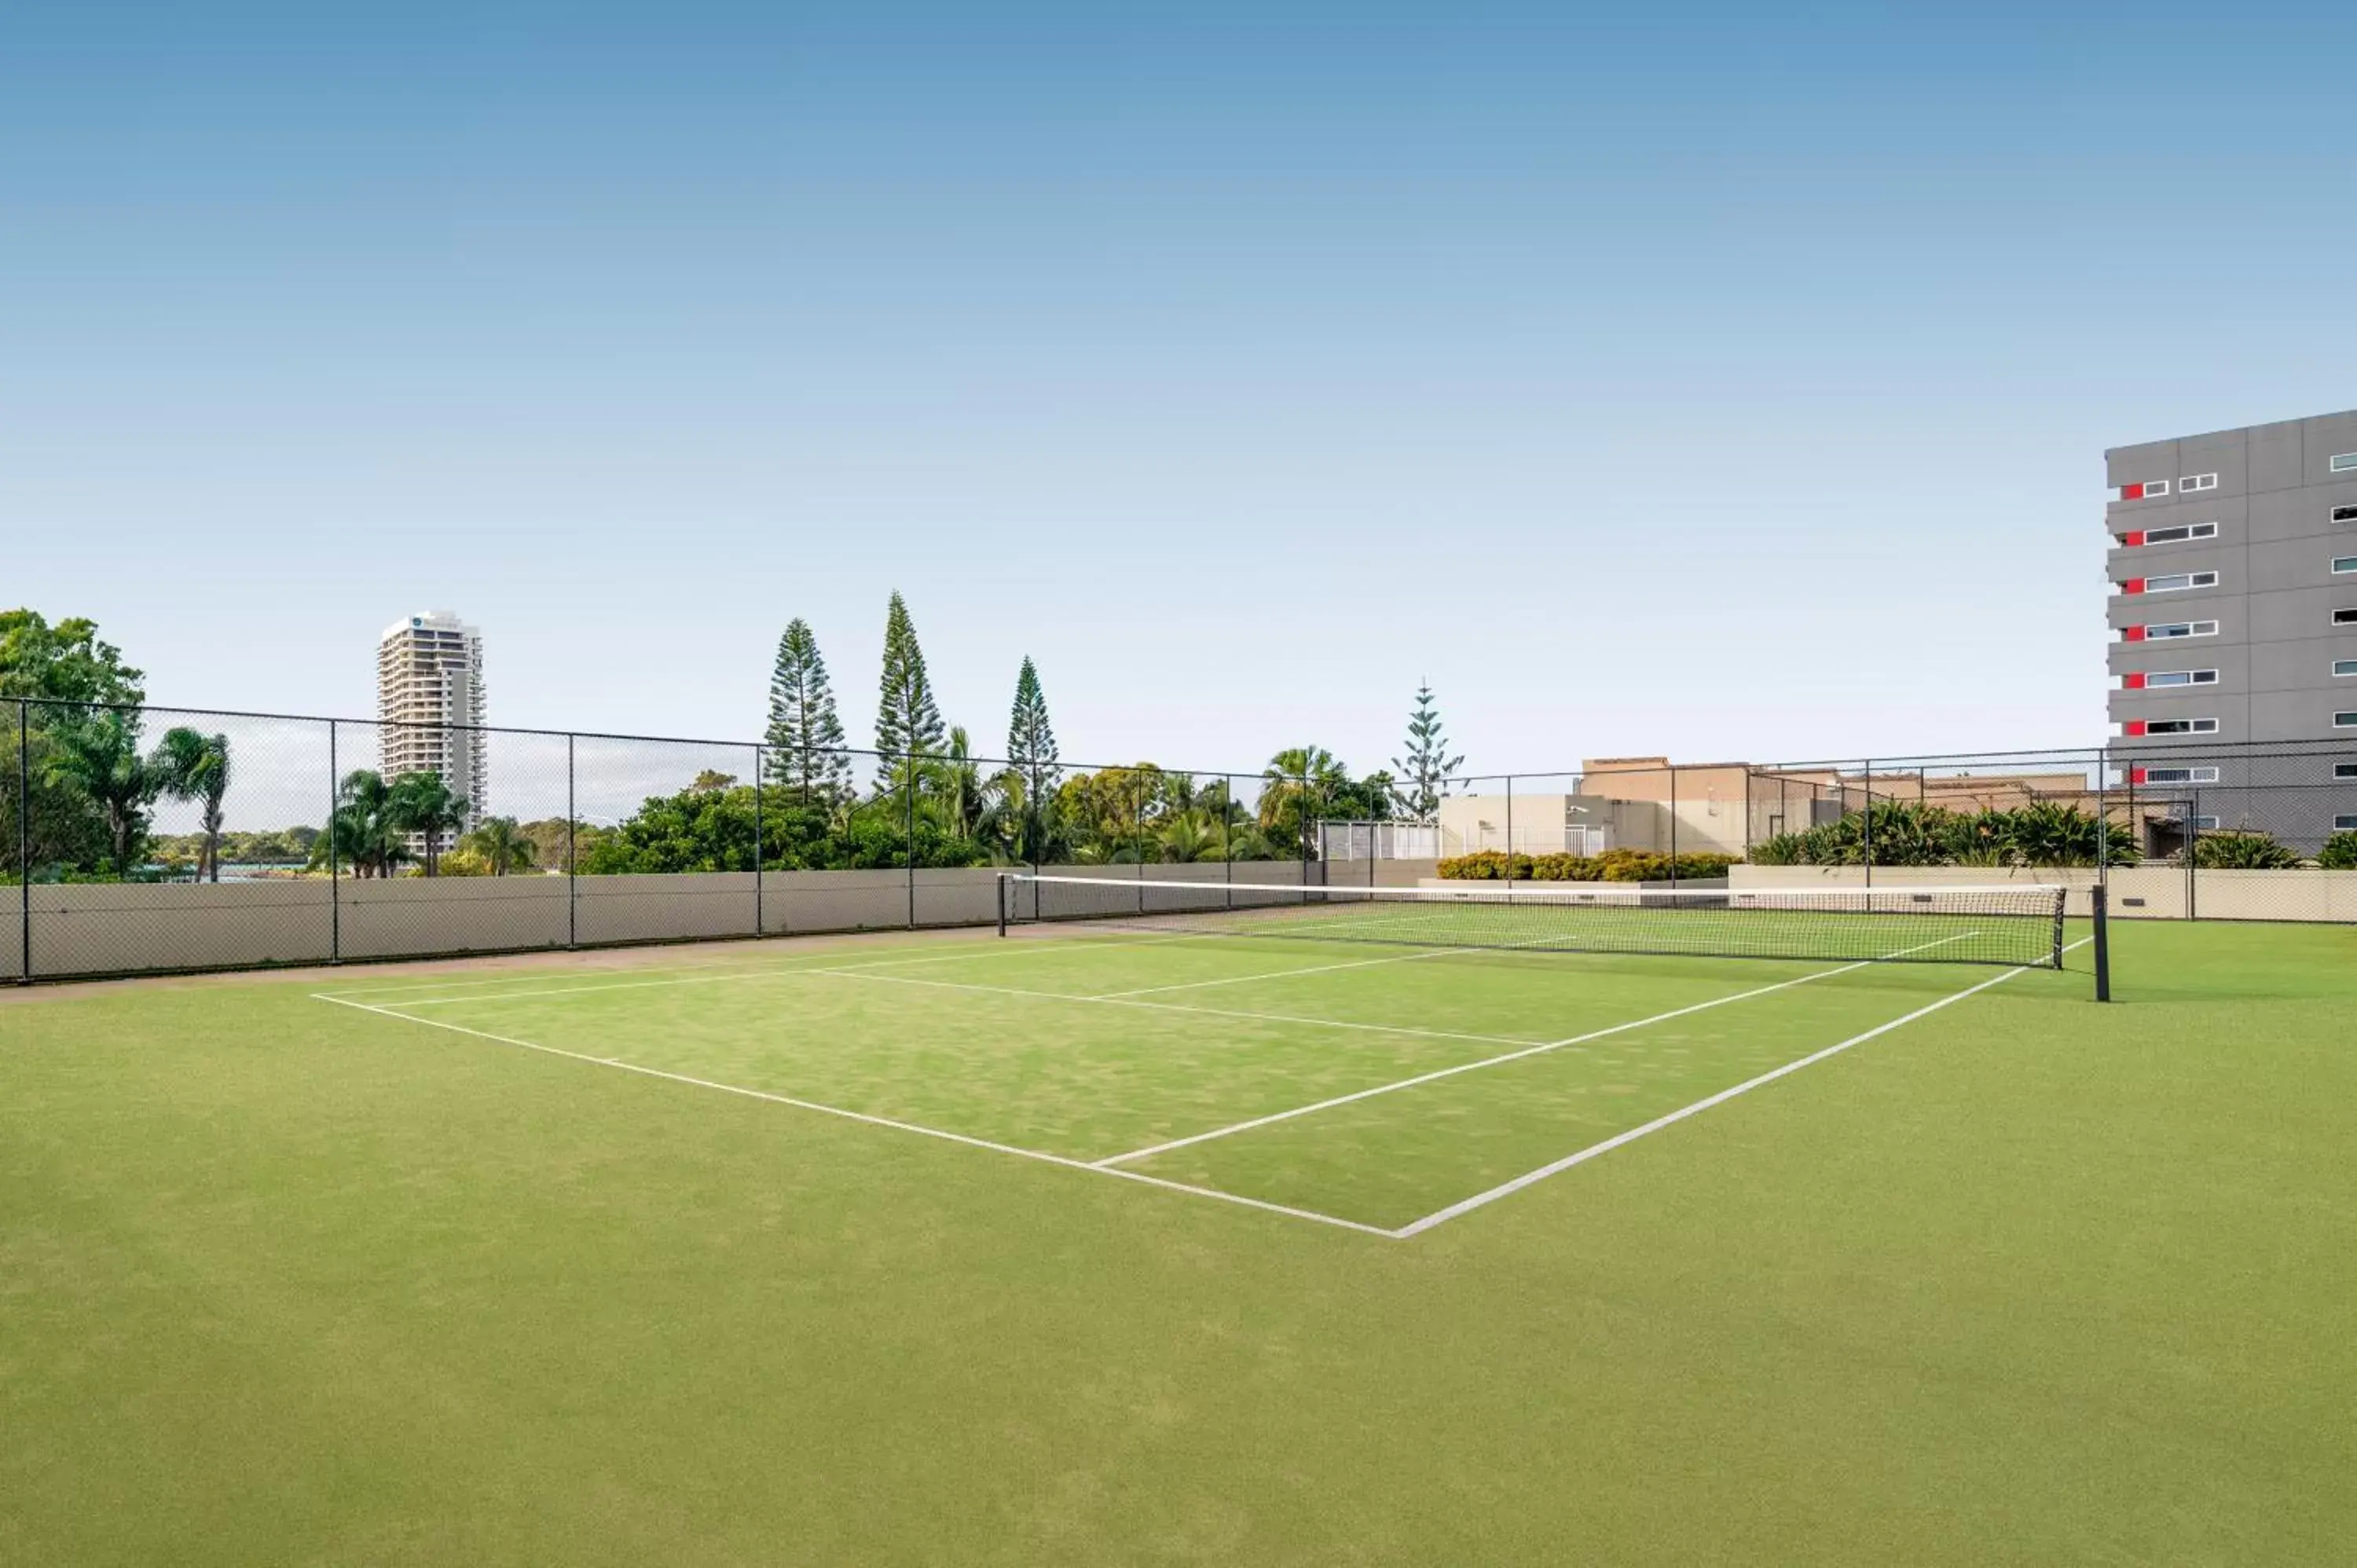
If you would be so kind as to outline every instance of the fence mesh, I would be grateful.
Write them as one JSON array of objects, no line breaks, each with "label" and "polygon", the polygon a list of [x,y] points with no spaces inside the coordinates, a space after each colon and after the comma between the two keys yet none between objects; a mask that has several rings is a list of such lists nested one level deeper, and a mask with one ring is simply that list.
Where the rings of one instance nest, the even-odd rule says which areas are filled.
[{"label": "fence mesh", "polygon": [[2100,880],[2122,917],[2357,921],[2357,743],[2197,747],[2179,745],[1749,765],[1599,757],[1575,770],[1447,777],[1425,793],[1348,778],[1316,753],[1284,754],[1267,769],[1195,771],[1142,762],[1101,766],[940,754],[786,753],[759,744],[0,700],[0,864],[9,892],[0,978],[9,980],[995,922],[1002,867],[1138,884],[1412,887],[1428,880],[1607,881],[1688,889],[1902,885],[1911,879],[2063,883],[2081,914]]}]

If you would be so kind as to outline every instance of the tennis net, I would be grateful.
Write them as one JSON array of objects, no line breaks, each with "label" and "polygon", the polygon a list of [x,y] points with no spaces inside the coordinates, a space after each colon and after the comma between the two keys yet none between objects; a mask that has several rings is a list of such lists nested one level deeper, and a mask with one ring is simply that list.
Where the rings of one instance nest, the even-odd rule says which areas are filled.
[{"label": "tennis net", "polygon": [[1966,962],[2061,969],[2065,889],[2058,886],[1672,890],[1609,884],[1565,884],[1544,887],[1473,883],[1448,888],[1336,886],[1006,874],[1000,880],[1000,929],[1039,922],[1086,921],[1208,935],[1528,950],[1850,961]]}]

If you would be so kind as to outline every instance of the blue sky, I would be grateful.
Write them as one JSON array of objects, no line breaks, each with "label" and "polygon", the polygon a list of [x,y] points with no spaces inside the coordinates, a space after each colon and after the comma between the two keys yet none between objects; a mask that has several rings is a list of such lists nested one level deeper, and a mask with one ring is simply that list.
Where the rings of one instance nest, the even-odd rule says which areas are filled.
[{"label": "blue sky", "polygon": [[798,613],[815,624],[856,741],[869,734],[886,594],[908,595],[948,715],[997,746],[1019,658],[1038,659],[1068,756],[1246,768],[1286,743],[1322,742],[1363,769],[1394,755],[1412,690],[1428,676],[1474,768],[1533,769],[1597,754],[1772,758],[2093,742],[2103,736],[2103,447],[2357,405],[2357,146],[2346,109],[2357,27],[2345,7],[1995,6],[681,5],[652,7],[45,7],[13,18],[0,84],[0,600],[96,617],[169,702],[364,714],[378,628],[416,609],[450,607],[487,628],[496,721],[749,737],[778,633]]}]

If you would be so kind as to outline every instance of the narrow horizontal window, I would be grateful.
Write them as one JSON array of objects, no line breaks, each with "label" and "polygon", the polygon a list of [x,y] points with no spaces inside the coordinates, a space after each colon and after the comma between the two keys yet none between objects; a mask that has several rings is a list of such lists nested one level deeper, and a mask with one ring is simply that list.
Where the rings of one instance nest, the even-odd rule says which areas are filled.
[{"label": "narrow horizontal window", "polygon": [[2118,488],[2118,499],[2125,500],[2134,500],[2166,496],[2169,491],[2169,480],[2155,480],[2145,482],[2126,484]]},{"label": "narrow horizontal window", "polygon": [[2128,548],[2167,544],[2215,538],[2218,532],[2218,523],[2212,521],[2145,531],[2132,531],[2122,537],[2121,543]]},{"label": "narrow horizontal window", "polygon": [[2140,628],[2127,628],[2128,640],[2166,640],[2178,639],[2215,636],[2219,629],[2219,624],[2215,619],[2178,623],[2151,623]]},{"label": "narrow horizontal window", "polygon": [[2336,524],[2345,524],[2357,523],[2357,505],[2341,505],[2333,507],[2330,511],[2330,521]]},{"label": "narrow horizontal window", "polygon": [[2210,490],[2218,487],[2219,476],[2213,473],[2179,478],[2177,488],[2181,494]]},{"label": "narrow horizontal window", "polygon": [[[2215,571],[2172,574],[2141,579],[2141,591],[2147,593],[2161,593],[2213,587],[2219,582],[2219,575]],[[2132,585],[2129,591],[2137,591]]]},{"label": "narrow horizontal window", "polygon": [[2217,831],[2221,826],[2221,819],[2215,815],[2203,814],[2193,817],[2193,825],[2197,831]]},{"label": "narrow horizontal window", "polygon": [[2357,626],[2357,608],[2339,608],[2332,611],[2331,623],[2337,626]]},{"label": "narrow horizontal window", "polygon": [[2334,660],[2332,667],[2332,674],[2337,678],[2357,677],[2357,659]]},{"label": "narrow horizontal window", "polygon": [[2334,473],[2357,471],[2357,452],[2334,455],[2330,458],[2330,470]]},{"label": "narrow horizontal window", "polygon": [[2213,767],[2160,768],[2136,769],[2133,782],[2158,785],[2181,784],[2215,784],[2220,777],[2220,770]]},{"label": "narrow horizontal window", "polygon": [[2357,711],[2338,712],[2334,715],[2334,727],[2345,729],[2357,729]]},{"label": "narrow horizontal window", "polygon": [[2334,820],[2334,832],[2357,831],[2357,814],[2337,814]]},{"label": "narrow horizontal window", "polygon": [[2217,733],[2219,722],[2216,718],[2193,718],[2187,719],[2146,721],[2143,733],[2151,736],[2163,736]]},{"label": "narrow horizontal window", "polygon": [[2357,781],[2357,763],[2341,763],[2335,765],[2334,776],[2336,780]]},{"label": "narrow horizontal window", "polygon": [[2334,575],[2357,574],[2357,556],[2334,557],[2331,565],[2331,570]]},{"label": "narrow horizontal window", "polygon": [[2140,680],[2142,688],[2151,689],[2190,686],[2215,683],[2219,678],[2217,670],[2188,670],[2147,672],[2139,677],[2130,676],[2131,681]]}]

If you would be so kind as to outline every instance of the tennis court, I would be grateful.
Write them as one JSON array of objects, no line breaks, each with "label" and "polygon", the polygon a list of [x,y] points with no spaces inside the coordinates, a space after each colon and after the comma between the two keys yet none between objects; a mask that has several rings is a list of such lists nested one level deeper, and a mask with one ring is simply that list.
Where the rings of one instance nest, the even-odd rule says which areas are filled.
[{"label": "tennis court", "polygon": [[[0,999],[0,1399],[23,1442],[0,1444],[0,1559],[28,1562],[1103,1563],[2328,1560],[2351,1531],[2349,1273],[2357,933],[2170,922],[2115,925],[2120,1001],[2093,1001],[2087,928],[2033,898],[1753,906],[1633,894],[1559,908],[1140,889],[1010,885],[1008,929],[68,987]],[[1581,949],[1738,945],[1756,956]]]},{"label": "tennis court", "polygon": [[436,987],[405,983],[332,988],[317,999],[484,1043],[560,1055],[580,1065],[669,1078],[683,1088],[770,1098],[787,1113],[827,1114],[1178,1195],[1405,1240],[1994,986],[2059,972],[2065,950],[2060,890],[2041,888],[1819,895],[1496,894],[1492,897],[1010,875],[1006,887],[1017,939],[852,961],[758,956],[672,973]]}]

